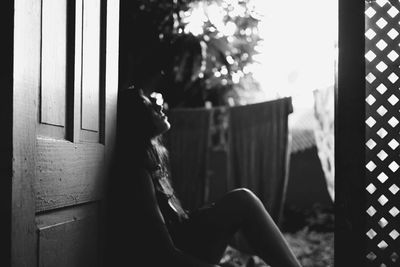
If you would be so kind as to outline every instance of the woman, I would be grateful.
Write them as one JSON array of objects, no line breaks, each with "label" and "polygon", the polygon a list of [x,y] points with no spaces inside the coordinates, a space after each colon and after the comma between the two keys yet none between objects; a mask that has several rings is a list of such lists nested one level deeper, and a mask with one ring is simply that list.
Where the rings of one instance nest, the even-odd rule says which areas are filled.
[{"label": "woman", "polygon": [[132,87],[122,92],[119,98],[116,169],[118,173],[110,186],[110,236],[109,244],[111,244],[109,264],[113,266],[133,266],[174,266],[213,267],[217,266],[229,242],[235,233],[240,231],[256,254],[272,267],[299,267],[300,265],[277,227],[259,199],[248,189],[236,189],[226,194],[219,200],[209,206],[190,212],[183,209],[170,184],[168,166],[168,154],[161,142],[161,135],[170,129],[170,125],[163,111],[161,99],[154,97],[160,94],[153,94],[148,97],[140,90]]}]

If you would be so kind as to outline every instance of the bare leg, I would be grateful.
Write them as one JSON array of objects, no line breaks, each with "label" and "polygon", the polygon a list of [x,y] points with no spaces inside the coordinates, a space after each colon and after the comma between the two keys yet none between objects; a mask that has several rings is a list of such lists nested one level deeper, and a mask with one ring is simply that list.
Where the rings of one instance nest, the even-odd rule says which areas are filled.
[{"label": "bare leg", "polygon": [[259,256],[267,263],[274,267],[297,267],[301,266],[293,253],[290,249],[285,239],[279,229],[270,216],[257,196],[247,189],[238,189],[227,194],[218,204],[220,208],[231,209],[236,209],[238,212],[237,216],[241,217],[242,223],[240,229],[251,247],[255,252]]},{"label": "bare leg", "polygon": [[[215,203],[210,213],[206,214],[202,220],[213,222],[220,230],[222,225],[229,229],[235,229],[235,231],[241,231],[251,247],[258,256],[262,258],[265,262],[273,267],[300,267],[300,264],[291,250],[279,229],[270,216],[257,196],[249,190],[245,189],[237,189],[228,193]],[[225,240],[219,244],[225,244],[229,240]],[[217,256],[222,251],[214,252]],[[224,248],[224,246],[219,246],[220,250]],[[214,233],[211,229],[208,233]],[[227,237],[227,239],[233,236]]]}]

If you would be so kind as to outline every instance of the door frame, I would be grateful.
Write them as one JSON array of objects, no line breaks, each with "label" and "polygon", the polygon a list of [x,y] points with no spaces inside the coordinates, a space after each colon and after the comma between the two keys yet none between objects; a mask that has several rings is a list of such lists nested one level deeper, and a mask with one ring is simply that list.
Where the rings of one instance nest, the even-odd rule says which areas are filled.
[{"label": "door frame", "polygon": [[0,91],[0,97],[1,101],[0,108],[0,123],[2,127],[0,134],[0,207],[2,214],[0,222],[0,251],[0,262],[6,266],[10,266],[11,260],[11,218],[12,206],[11,202],[12,182],[12,121],[12,117],[13,107],[12,103],[13,91],[13,56],[14,34],[14,1],[2,1],[0,11],[0,26],[2,34],[2,47],[1,51],[2,65],[0,76],[0,80],[2,87]]},{"label": "door frame", "polygon": [[335,266],[366,266],[365,213],[365,151],[365,53],[365,16],[364,12],[365,6],[365,1],[357,1],[339,0],[339,45],[337,86],[335,96],[335,190]]}]

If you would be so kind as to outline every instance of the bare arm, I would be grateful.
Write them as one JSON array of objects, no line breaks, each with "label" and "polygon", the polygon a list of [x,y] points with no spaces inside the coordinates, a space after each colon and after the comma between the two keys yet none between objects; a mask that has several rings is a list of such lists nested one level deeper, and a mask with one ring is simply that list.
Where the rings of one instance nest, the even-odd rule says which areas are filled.
[{"label": "bare arm", "polygon": [[156,234],[159,247],[166,253],[162,253],[166,257],[165,261],[171,264],[168,265],[178,266],[205,267],[216,267],[220,265],[209,264],[202,261],[189,255],[185,254],[177,248],[175,246],[167,229],[161,212],[156,198],[154,186],[150,176],[147,172],[144,172],[139,179],[140,179],[140,184],[141,192],[143,195],[143,201],[144,209],[146,213],[145,215],[151,223],[152,227],[151,231]]}]

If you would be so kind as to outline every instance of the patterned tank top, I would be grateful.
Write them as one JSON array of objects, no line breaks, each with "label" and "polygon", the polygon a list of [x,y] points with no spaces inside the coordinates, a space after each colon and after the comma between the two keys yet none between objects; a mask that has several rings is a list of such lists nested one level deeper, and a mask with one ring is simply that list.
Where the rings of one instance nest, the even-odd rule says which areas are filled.
[{"label": "patterned tank top", "polygon": [[181,204],[178,198],[177,198],[169,180],[169,176],[168,171],[164,169],[161,165],[157,165],[150,173],[151,173],[152,180],[156,191],[156,195],[159,206],[166,223],[167,225],[177,222],[181,221],[188,218],[188,213],[183,209]]}]

